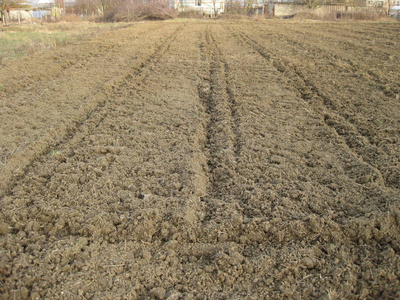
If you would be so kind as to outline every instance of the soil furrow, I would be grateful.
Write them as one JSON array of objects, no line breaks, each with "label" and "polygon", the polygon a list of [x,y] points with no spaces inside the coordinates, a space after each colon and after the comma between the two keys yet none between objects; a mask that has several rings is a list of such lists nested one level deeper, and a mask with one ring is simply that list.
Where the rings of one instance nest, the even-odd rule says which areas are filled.
[{"label": "soil furrow", "polygon": [[[303,35],[301,31],[295,31],[299,37],[304,36],[304,38],[295,40],[292,38],[287,39],[290,33],[285,33],[284,38],[288,40],[291,43],[299,44],[300,48],[304,49],[312,47],[317,50],[313,53],[318,56],[323,53],[327,54],[326,60],[335,59],[331,62],[341,68],[345,68],[347,63],[350,67],[351,70],[366,81],[370,81],[372,80],[371,85],[384,91],[385,95],[397,94],[400,90],[400,85],[393,76],[397,76],[399,75],[390,71],[391,62],[396,60],[396,55],[397,53],[395,49],[390,52],[386,57],[382,55],[382,49],[388,48],[378,42],[375,44],[379,45],[375,51],[367,51],[359,56],[363,58],[363,59],[355,61],[356,60],[343,57],[343,51],[338,51],[338,48],[343,49],[349,48],[346,45],[339,47],[333,43],[337,42],[337,36],[332,36],[330,44],[325,37],[323,48],[318,41],[322,37],[318,36],[318,40],[314,42],[309,35]],[[366,66],[364,61],[369,57],[372,59],[381,61],[380,68],[373,71],[370,66]],[[362,48],[359,46],[352,46],[352,48]],[[340,62],[344,62],[341,66]],[[383,69],[387,72],[382,72]]]},{"label": "soil furrow", "polygon": [[387,155],[378,151],[377,147],[369,142],[369,137],[362,134],[357,128],[338,113],[335,105],[328,96],[321,92],[317,86],[303,74],[301,70],[296,68],[296,65],[291,64],[283,58],[274,56],[269,53],[259,44],[243,32],[237,32],[236,36],[255,50],[263,57],[270,62],[283,74],[292,80],[303,100],[308,102],[320,99],[324,107],[321,112],[325,114],[324,120],[326,124],[334,129],[337,134],[343,136],[346,143],[351,150],[365,162],[370,165],[372,175],[367,180],[384,184],[390,187],[398,189],[400,185],[392,179],[397,177],[397,169],[394,175],[390,170],[391,166],[386,163],[385,165],[375,164],[376,156],[380,156],[379,161],[391,163]]},{"label": "soil furrow", "polygon": [[223,64],[224,70],[223,68],[225,78],[226,92],[230,106],[231,117],[233,121],[232,128],[234,135],[234,144],[233,146],[235,155],[238,156],[240,155],[241,147],[240,142],[241,144],[241,139],[239,127],[240,127],[240,116],[238,110],[239,110],[239,106],[236,100],[235,92],[235,86],[230,75],[231,73],[229,65],[225,59],[224,60],[224,55],[221,49],[217,44],[217,42],[211,34],[210,36],[213,44],[218,52],[219,58]]},{"label": "soil furrow", "polygon": [[[140,72],[140,78],[148,78],[138,86],[138,78],[132,77],[108,96],[113,99],[87,119],[72,138],[34,164],[30,171],[23,177],[13,189],[13,194],[2,198],[1,227],[13,241],[24,232],[31,231],[31,235],[53,236],[41,242],[43,251],[36,253],[29,247],[2,259],[0,266],[3,284],[2,291],[11,291],[16,273],[6,268],[3,264],[18,266],[28,252],[42,265],[45,260],[54,266],[59,264],[71,270],[82,270],[82,265],[76,261],[78,247],[97,249],[100,240],[104,251],[93,252],[87,262],[79,261],[88,267],[96,280],[108,277],[107,269],[116,267],[139,277],[147,277],[149,270],[160,270],[159,262],[165,258],[166,249],[174,249],[178,243],[193,240],[193,232],[187,228],[196,227],[198,196],[205,194],[200,176],[202,164],[197,152],[201,131],[201,110],[196,107],[198,101],[193,83],[197,81],[196,72],[197,60],[182,59],[182,55],[187,49],[182,43],[193,36],[187,33],[183,37],[178,30],[172,35],[172,40],[179,38],[179,42],[162,44]],[[25,273],[30,280],[20,279],[16,290],[17,296],[23,293],[20,288],[27,285],[31,293],[41,284],[49,288],[45,295],[49,298],[58,298],[66,291],[75,296],[79,294],[75,289],[76,280],[66,272],[56,277],[46,275],[46,269],[33,273],[29,270]],[[89,288],[81,286],[87,295],[101,296],[102,292],[95,287]],[[178,256],[169,251],[165,263],[180,264]],[[145,296],[149,288],[142,286],[134,289],[134,294]],[[120,248],[122,252],[116,256],[114,248]],[[7,248],[7,239],[1,239],[1,243]],[[124,289],[119,295],[127,295]],[[175,93],[182,93],[178,98]],[[149,267],[149,256],[152,262]]]},{"label": "soil furrow", "polygon": [[[306,26],[302,26],[295,30],[303,30],[310,33],[310,34],[319,36],[321,38],[327,37],[331,40],[337,39],[338,35],[340,35],[341,41],[351,43],[354,45],[358,45],[361,43],[365,43],[367,47],[375,48],[388,46],[386,50],[390,50],[395,49],[396,41],[391,38],[396,36],[399,29],[398,24],[394,23],[393,26],[386,26],[381,28],[372,22],[365,27],[365,29],[361,28],[356,30],[352,30],[345,26],[335,26],[335,23],[324,24],[320,24],[322,30],[318,31],[314,31],[310,28]],[[361,35],[365,35],[365,39],[357,39],[356,37]],[[287,28],[287,25],[282,27]]]},{"label": "soil furrow", "polygon": [[[119,30],[117,34],[125,35],[121,29],[132,27],[132,25],[122,27],[114,29],[111,33],[108,32],[82,44],[72,45],[64,49],[60,49],[56,57],[53,52],[47,53],[44,61],[47,68],[42,67],[40,68],[30,66],[28,61],[28,65],[24,66],[27,69],[31,68],[29,72],[13,67],[13,62],[7,69],[3,68],[3,74],[14,77],[14,80],[10,82],[1,82],[4,87],[0,95],[4,95],[8,98],[25,89],[30,90],[39,85],[46,86],[51,80],[56,82],[74,67],[87,67],[101,59],[103,60],[112,58],[112,56],[105,58],[118,49],[124,46],[110,43],[106,47],[104,43],[111,34],[115,34],[115,30]],[[136,39],[146,35],[149,31],[161,29],[161,24],[155,24],[150,28],[139,29],[135,34]],[[86,51],[81,51],[86,46]],[[52,62],[49,67],[48,61]],[[0,77],[0,82],[4,79]],[[25,73],[22,77],[21,73]],[[77,55],[78,51],[81,54]]]},{"label": "soil furrow", "polygon": [[[88,113],[86,118],[79,123],[77,127],[70,129],[65,137],[58,143],[47,147],[40,156],[35,158],[17,178],[9,185],[7,197],[12,197],[15,193],[12,189],[21,185],[25,181],[30,181],[32,177],[37,177],[42,178],[38,183],[42,182],[49,188],[48,182],[52,181],[52,176],[58,174],[57,170],[69,160],[73,160],[75,156],[81,154],[74,148],[80,148],[78,145],[85,141],[87,135],[92,137],[98,129],[103,126],[103,123],[113,111],[117,111],[118,102],[115,104],[115,99],[124,95],[131,93],[134,88],[142,82],[147,75],[146,73],[150,67],[158,62],[160,58],[164,55],[169,46],[176,38],[182,30],[181,26],[163,40],[155,49],[152,54],[140,63],[139,67],[132,69],[130,73],[121,76],[106,84],[103,93],[106,96]],[[89,148],[89,152],[101,154],[114,153],[119,153],[118,147],[95,147]],[[46,165],[45,175],[36,174],[39,165]],[[112,167],[113,161],[111,160],[107,167]],[[28,202],[28,206],[35,204]]]},{"label": "soil furrow", "polygon": [[222,222],[222,220],[218,220],[221,216],[217,217],[223,210],[224,202],[230,202],[229,198],[232,197],[230,192],[238,180],[236,172],[237,156],[240,152],[238,130],[237,126],[239,121],[236,112],[236,106],[232,88],[228,76],[227,72],[229,68],[226,62],[224,62],[222,53],[218,47],[210,29],[205,32],[202,50],[209,65],[208,83],[203,80],[199,87],[199,96],[202,101],[209,118],[207,126],[207,141],[205,147],[208,159],[209,173],[209,188],[202,200],[209,206],[207,215],[205,221]]},{"label": "soil furrow", "polygon": [[[336,47],[332,47],[332,45],[326,46],[326,40],[323,46],[319,42],[321,37],[318,35],[318,41],[314,43],[311,39],[309,34],[307,35],[299,30],[292,30],[285,32],[283,28],[279,28],[279,32],[275,32],[268,37],[270,38],[282,40],[286,44],[295,45],[299,50],[299,54],[303,49],[307,49],[307,56],[313,57],[316,61],[317,59],[329,61],[340,71],[344,68],[360,75],[361,78],[368,82],[373,81],[369,84],[382,90],[387,94],[395,94],[399,93],[400,84],[397,83],[397,86],[387,87],[388,82],[390,82],[386,74],[378,73],[361,64],[350,59],[342,57],[335,51]],[[255,31],[271,33],[271,28],[269,27],[267,31],[264,27],[254,26]],[[297,35],[292,35],[294,31]]]},{"label": "soil furrow", "polygon": [[[91,95],[85,100],[91,104],[86,110],[84,119],[77,120],[71,125],[65,128],[60,132],[56,132],[45,133],[44,137],[39,138],[34,145],[31,145],[29,151],[25,151],[31,153],[29,159],[18,165],[17,174],[15,171],[16,165],[20,159],[17,153],[14,158],[15,162],[11,161],[8,165],[3,165],[2,181],[1,186],[2,193],[10,190],[16,184],[18,179],[24,176],[25,170],[29,168],[34,161],[39,159],[41,155],[45,155],[50,149],[59,147],[63,143],[69,140],[80,130],[81,126],[104,108],[108,101],[112,101],[116,94],[120,93],[120,89],[125,86],[128,82],[135,81],[139,82],[145,80],[140,78],[144,69],[148,68],[151,64],[156,62],[162,54],[174,40],[183,27],[179,27],[174,32],[169,35],[157,46],[151,55],[146,58],[123,75],[105,82],[99,91]],[[26,157],[26,152],[22,154]]]},{"label": "soil furrow", "polygon": [[[17,153],[21,149],[18,144],[24,141],[25,136],[30,135],[31,127],[36,131],[40,130],[44,132],[60,123],[69,127],[73,123],[79,123],[84,117],[70,114],[66,117],[62,116],[62,112],[69,106],[73,106],[76,110],[75,114],[88,114],[82,110],[86,105],[90,106],[93,99],[93,94],[99,94],[104,88],[106,83],[112,84],[112,80],[119,77],[121,71],[132,65],[136,65],[138,56],[148,56],[138,47],[137,37],[122,30],[119,37],[123,39],[129,38],[126,43],[107,41],[107,47],[104,41],[111,37],[109,33],[95,39],[91,42],[94,48],[89,51],[90,43],[85,43],[69,46],[65,48],[46,53],[46,62],[39,63],[41,67],[32,67],[29,63],[25,66],[24,61],[15,62],[15,67],[18,71],[14,74],[13,69],[4,71],[4,75],[15,77],[18,86],[27,82],[32,82],[31,86],[14,95],[10,94],[8,84],[12,84],[14,81],[1,82],[5,88],[0,92],[7,98],[2,98],[2,109],[1,114],[3,127],[7,125],[8,119],[14,119],[22,124],[14,128],[2,128],[6,131],[10,131],[10,137],[1,141],[1,151]],[[31,68],[33,72],[29,72],[29,76],[38,71],[54,76],[53,66],[58,64],[47,63],[54,59],[64,61],[74,61],[82,59],[86,62],[84,72],[78,72],[85,66],[79,65],[70,69],[65,69],[64,76],[42,82],[40,76],[30,79],[24,79],[23,75]],[[26,122],[27,117],[41,108],[43,102],[49,107],[42,113],[48,116],[45,125],[40,123],[42,118],[38,118],[37,123]],[[108,72],[102,74],[97,70],[100,63],[108,68]],[[159,41],[154,41],[154,37],[149,37],[148,45],[150,48]],[[121,53],[133,55],[129,59],[119,58]],[[107,56],[95,54],[105,52]],[[53,105],[55,97],[57,105]],[[15,111],[19,111],[20,115],[16,115]],[[113,39],[118,39],[114,34]],[[150,31],[147,27],[145,31]],[[78,54],[83,52],[85,55]],[[12,147],[13,143],[17,145]]]},{"label": "soil furrow", "polygon": [[373,44],[378,44],[381,46],[387,46],[394,49],[396,48],[396,41],[392,39],[388,39],[387,36],[388,33],[396,33],[399,29],[398,25],[394,24],[394,26],[385,26],[384,28],[380,28],[372,23],[367,25],[364,30],[361,26],[359,29],[355,30],[345,26],[338,26],[331,22],[329,25],[320,24],[321,30],[317,32],[316,31],[306,27],[300,27],[303,32],[295,31],[303,34],[304,31],[316,36],[322,37],[335,35],[336,37],[339,35],[344,38],[354,42],[360,35],[364,35],[363,42],[367,41]]}]

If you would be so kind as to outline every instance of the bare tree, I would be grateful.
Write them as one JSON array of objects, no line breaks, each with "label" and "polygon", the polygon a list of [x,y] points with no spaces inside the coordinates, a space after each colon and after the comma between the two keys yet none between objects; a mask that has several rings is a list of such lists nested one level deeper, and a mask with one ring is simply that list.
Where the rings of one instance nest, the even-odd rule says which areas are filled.
[{"label": "bare tree", "polygon": [[394,4],[395,0],[387,0],[385,1],[386,7],[385,6],[386,10],[386,15],[389,16],[390,14],[391,7],[395,5]]},{"label": "bare tree", "polygon": [[75,8],[76,10],[79,14],[87,16],[88,15],[97,14],[100,6],[98,0],[76,0],[75,4]]},{"label": "bare tree", "polygon": [[9,11],[11,7],[15,8],[16,7],[24,7],[23,3],[22,5],[23,0],[0,0],[0,8],[1,18],[1,22],[7,22],[7,21],[9,18]]}]

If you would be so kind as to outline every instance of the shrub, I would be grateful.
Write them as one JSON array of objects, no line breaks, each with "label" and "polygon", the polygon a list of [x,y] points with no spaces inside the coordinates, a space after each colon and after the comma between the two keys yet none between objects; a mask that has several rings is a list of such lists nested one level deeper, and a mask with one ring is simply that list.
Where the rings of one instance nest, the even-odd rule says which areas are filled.
[{"label": "shrub", "polygon": [[167,5],[163,3],[150,3],[148,4],[138,4],[122,5],[109,10],[102,17],[103,21],[110,22],[125,22],[143,20],[166,20],[171,19],[175,17],[175,11]]}]

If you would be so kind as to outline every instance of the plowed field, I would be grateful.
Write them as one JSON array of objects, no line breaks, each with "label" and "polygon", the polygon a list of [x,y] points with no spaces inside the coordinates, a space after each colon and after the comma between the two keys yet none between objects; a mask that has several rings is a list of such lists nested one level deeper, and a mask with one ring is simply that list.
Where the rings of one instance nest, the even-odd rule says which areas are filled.
[{"label": "plowed field", "polygon": [[252,22],[248,21],[184,22],[139,23],[105,33],[95,38],[10,63],[0,70],[0,299],[381,299],[400,299],[400,23],[367,22],[333,23],[294,21]]}]

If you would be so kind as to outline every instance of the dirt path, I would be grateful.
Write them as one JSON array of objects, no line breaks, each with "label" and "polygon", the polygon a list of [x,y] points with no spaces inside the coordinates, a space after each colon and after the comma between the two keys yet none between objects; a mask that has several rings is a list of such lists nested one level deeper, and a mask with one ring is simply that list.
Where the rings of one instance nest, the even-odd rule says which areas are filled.
[{"label": "dirt path", "polygon": [[[214,22],[172,23],[138,24],[99,36],[94,40],[16,62],[0,75],[1,137],[0,263],[1,299],[330,299],[392,299],[400,297],[400,166],[400,104],[397,66],[380,57],[373,59],[378,51],[398,57],[399,44],[391,41],[400,31],[398,24],[369,23],[333,24],[283,22],[251,23]],[[371,55],[360,60],[360,53]],[[380,42],[371,46],[372,38]]]}]

